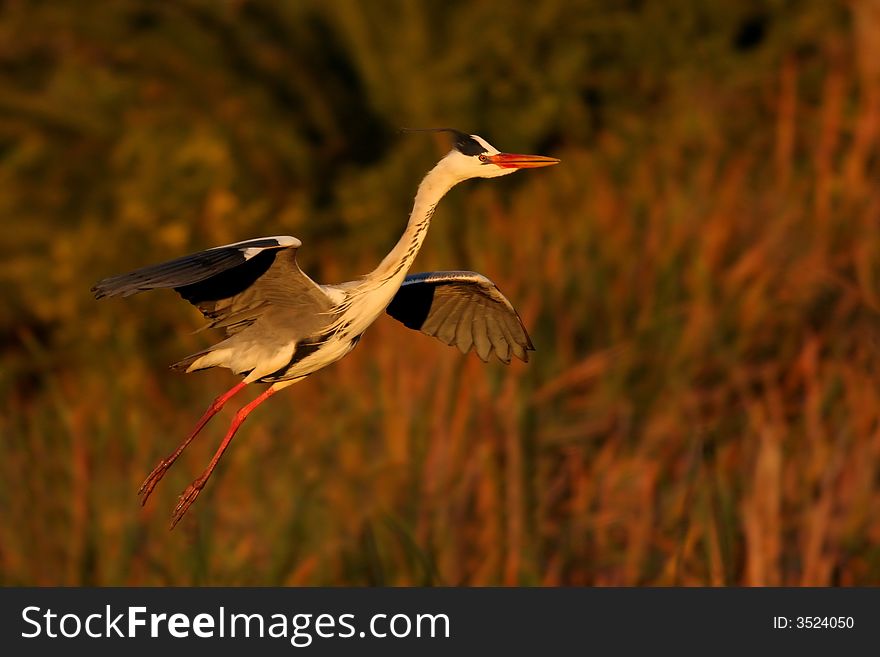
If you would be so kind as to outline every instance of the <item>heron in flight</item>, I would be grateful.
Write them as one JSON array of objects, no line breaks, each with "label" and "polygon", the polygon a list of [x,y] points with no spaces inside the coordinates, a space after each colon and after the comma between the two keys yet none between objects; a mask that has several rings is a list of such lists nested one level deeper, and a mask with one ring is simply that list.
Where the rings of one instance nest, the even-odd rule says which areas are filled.
[{"label": "heron in flight", "polygon": [[526,362],[533,345],[514,307],[488,278],[470,271],[442,271],[406,275],[421,248],[438,201],[456,184],[471,178],[496,178],[522,169],[556,165],[560,160],[551,157],[503,153],[478,136],[442,128],[454,136],[454,146],[420,182],[405,232],[391,251],[372,272],[356,280],[339,284],[317,284],[298,267],[295,257],[301,241],[291,236],[262,237],[214,248],[102,280],[91,289],[97,298],[130,295],[150,289],[172,288],[201,311],[211,328],[225,329],[227,338],[171,366],[185,373],[222,366],[243,377],[239,383],[215,399],[186,439],[150,473],[139,490],[143,504],[176,459],[217,412],[249,383],[266,383],[270,385],[236,413],[221,443],[205,471],[184,490],[172,514],[172,529],[194,503],[243,421],[259,405],[279,391],[342,358],[355,347],[365,330],[385,311],[406,326],[432,336],[467,353],[473,347],[484,362],[492,355],[509,364],[511,354]]}]

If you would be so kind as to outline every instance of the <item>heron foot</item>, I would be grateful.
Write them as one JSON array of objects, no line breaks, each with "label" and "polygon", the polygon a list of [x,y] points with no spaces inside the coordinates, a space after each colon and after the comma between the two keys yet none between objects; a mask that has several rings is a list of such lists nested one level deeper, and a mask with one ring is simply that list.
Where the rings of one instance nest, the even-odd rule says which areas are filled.
[{"label": "heron foot", "polygon": [[163,477],[174,461],[166,459],[162,459],[145,480],[139,489],[138,494],[141,498],[141,505],[145,505],[155,487]]},{"label": "heron foot", "polygon": [[170,529],[174,529],[176,525],[182,518],[190,507],[195,501],[207,481],[207,477],[199,477],[188,486],[181,495],[175,508],[172,514],[172,520]]}]

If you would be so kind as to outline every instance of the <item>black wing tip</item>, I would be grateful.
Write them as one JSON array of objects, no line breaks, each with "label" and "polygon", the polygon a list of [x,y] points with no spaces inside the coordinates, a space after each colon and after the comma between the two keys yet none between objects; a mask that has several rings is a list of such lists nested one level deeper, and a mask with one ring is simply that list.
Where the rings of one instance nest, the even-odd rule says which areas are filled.
[{"label": "black wing tip", "polygon": [[148,290],[163,288],[183,288],[194,285],[261,257],[264,264],[271,264],[263,254],[268,252],[273,254],[279,250],[289,248],[299,248],[302,242],[295,237],[282,235],[256,238],[209,249],[156,264],[150,265],[122,274],[100,280],[90,288],[96,299],[118,296],[126,297]]},{"label": "black wing tip", "polygon": [[113,279],[105,279],[93,285],[90,291],[94,296],[96,300],[120,296],[125,297],[135,294],[143,290],[125,285],[114,286]]},{"label": "black wing tip", "polygon": [[113,290],[106,285],[104,281],[100,281],[90,288],[90,292],[94,295],[95,299],[98,300],[108,297],[114,296],[118,294],[118,292]]}]

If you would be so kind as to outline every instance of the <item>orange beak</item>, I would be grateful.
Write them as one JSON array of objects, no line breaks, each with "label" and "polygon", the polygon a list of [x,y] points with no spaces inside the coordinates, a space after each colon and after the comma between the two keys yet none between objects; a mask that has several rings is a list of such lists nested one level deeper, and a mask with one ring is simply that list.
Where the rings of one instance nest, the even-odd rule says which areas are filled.
[{"label": "orange beak", "polygon": [[561,161],[556,158],[534,155],[501,153],[488,156],[488,161],[498,166],[505,168],[514,168],[514,169],[543,167],[557,164]]}]

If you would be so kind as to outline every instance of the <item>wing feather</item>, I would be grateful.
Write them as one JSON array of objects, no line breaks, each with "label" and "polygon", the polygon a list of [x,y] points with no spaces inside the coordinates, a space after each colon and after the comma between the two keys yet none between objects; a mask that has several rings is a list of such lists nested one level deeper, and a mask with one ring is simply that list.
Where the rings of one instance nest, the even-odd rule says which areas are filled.
[{"label": "wing feather", "polygon": [[296,262],[296,250],[302,243],[289,235],[254,239],[218,247],[102,280],[92,287],[96,297],[125,296],[152,289],[171,288],[199,309],[208,321],[208,328],[223,328],[228,339],[181,361],[172,367],[189,371],[215,366],[225,366],[237,372],[252,372],[248,377],[254,380],[278,369],[278,365],[289,361],[295,345],[307,338],[317,335],[332,322],[335,304],[326,291],[301,271]]},{"label": "wing feather", "polygon": [[436,335],[449,313],[449,309],[452,299],[448,297],[444,297],[436,300],[431,313],[428,317],[422,329],[426,333],[432,335]]},{"label": "wing feather", "polygon": [[448,305],[449,309],[445,319],[436,333],[436,337],[446,344],[450,346],[455,343],[457,327],[461,319],[461,306],[468,304],[467,299],[461,298],[453,298]]},{"label": "wing feather", "polygon": [[499,323],[511,352],[518,358],[527,362],[528,356],[523,346],[518,341],[519,326],[514,321],[512,317],[505,315],[499,316]]},{"label": "wing feather", "polygon": [[470,303],[466,303],[463,308],[456,329],[455,344],[464,355],[469,351],[473,343],[473,321],[475,308],[475,304]]},{"label": "wing feather", "polygon": [[407,326],[437,338],[449,345],[456,345],[464,354],[473,347],[481,359],[486,361],[493,350],[499,359],[506,363],[510,361],[511,354],[524,361],[528,359],[527,351],[535,349],[516,311],[493,282],[478,273],[462,271],[420,273],[408,276],[387,309],[387,313]]},{"label": "wing feather", "polygon": [[492,344],[490,340],[485,315],[477,315],[474,320],[473,338],[479,358],[487,363],[492,350]]},{"label": "wing feather", "polygon": [[497,318],[489,314],[486,319],[489,337],[495,351],[497,357],[505,363],[509,363],[510,359],[509,354],[509,344],[506,339],[500,323]]},{"label": "wing feather", "polygon": [[[98,299],[105,297],[120,296],[126,297],[147,290],[163,288],[175,288],[196,284],[249,262],[262,253],[293,247],[295,251],[301,244],[299,240],[290,236],[260,238],[214,248],[154,265],[147,266],[127,273],[103,279],[93,286],[92,291]],[[252,266],[248,269],[259,270],[259,266]]]}]

